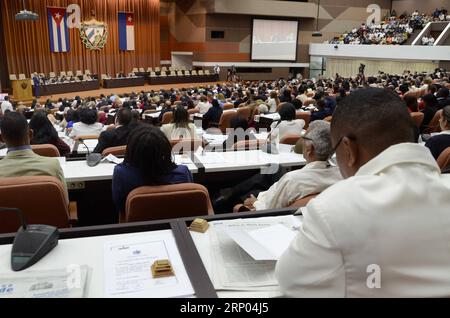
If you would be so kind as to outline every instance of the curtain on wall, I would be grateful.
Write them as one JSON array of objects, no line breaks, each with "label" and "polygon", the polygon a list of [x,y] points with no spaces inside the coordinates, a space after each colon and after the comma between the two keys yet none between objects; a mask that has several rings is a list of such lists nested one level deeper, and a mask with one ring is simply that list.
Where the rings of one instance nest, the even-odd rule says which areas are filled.
[{"label": "curtain on wall", "polygon": [[413,72],[432,72],[438,67],[438,63],[428,62],[402,61],[365,60],[361,59],[353,60],[355,59],[342,59],[328,58],[327,61],[325,76],[330,77],[334,77],[336,73],[344,77],[350,77],[358,74],[360,64],[366,64],[365,73],[366,76],[377,76],[379,71],[391,74],[403,74],[404,70],[409,70]]},{"label": "curtain on wall", "polygon": [[[15,14],[23,9],[22,1],[14,0],[1,0],[3,20],[3,28],[9,72],[13,74],[25,73],[28,77],[32,72],[40,72],[44,73],[66,71],[89,70],[94,74],[115,74],[121,71],[126,73],[131,72],[133,67],[151,67],[159,65],[160,57],[160,5],[159,0],[29,0],[25,1],[28,10],[36,12],[40,15],[39,21],[15,21]],[[70,53],[51,53],[47,17],[47,6],[66,7],[71,4],[78,4],[81,8],[81,22],[91,20],[93,10],[97,20],[107,23],[109,32],[107,44],[101,51],[93,51],[86,49],[80,38],[79,29],[70,29]],[[119,48],[118,11],[129,12],[135,12],[135,33],[136,51],[122,52]]]}]

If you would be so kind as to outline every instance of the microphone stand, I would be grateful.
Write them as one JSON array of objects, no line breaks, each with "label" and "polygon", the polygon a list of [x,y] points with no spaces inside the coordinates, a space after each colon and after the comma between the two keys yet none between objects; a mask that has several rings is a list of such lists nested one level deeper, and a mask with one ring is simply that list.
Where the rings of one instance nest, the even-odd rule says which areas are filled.
[{"label": "microphone stand", "polygon": [[275,129],[277,129],[280,124],[281,124],[282,120],[279,120],[277,124],[272,130],[268,136],[265,143],[261,148],[261,150],[269,154],[275,153],[274,152],[272,149],[272,143],[271,138],[273,133]]},{"label": "microphone stand", "polygon": [[27,230],[28,226],[28,225],[23,214],[21,210],[17,208],[8,208],[0,207],[0,212],[15,212],[18,216],[21,221],[22,227],[24,231]]}]

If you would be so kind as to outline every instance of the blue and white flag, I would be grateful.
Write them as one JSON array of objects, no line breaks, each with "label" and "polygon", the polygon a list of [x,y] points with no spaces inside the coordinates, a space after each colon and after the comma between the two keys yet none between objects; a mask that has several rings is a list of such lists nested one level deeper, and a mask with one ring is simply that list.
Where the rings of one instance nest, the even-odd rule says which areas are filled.
[{"label": "blue and white flag", "polygon": [[120,12],[118,18],[119,16],[119,43],[121,51],[135,51],[135,42],[134,13],[130,13]]},{"label": "blue and white flag", "polygon": [[64,52],[69,52],[70,48],[70,43],[69,32],[67,22],[67,13],[65,8],[48,7],[48,20],[49,30],[50,44],[51,52],[55,53]]}]

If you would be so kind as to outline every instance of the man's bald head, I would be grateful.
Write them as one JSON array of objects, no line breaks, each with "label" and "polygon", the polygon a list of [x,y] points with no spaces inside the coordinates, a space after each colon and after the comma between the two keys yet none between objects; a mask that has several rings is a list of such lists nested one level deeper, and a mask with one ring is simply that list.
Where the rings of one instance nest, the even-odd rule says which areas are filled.
[{"label": "man's bald head", "polygon": [[[390,147],[397,144],[404,143],[414,143],[417,139],[417,129],[408,112],[404,101],[394,93],[390,91],[378,88],[367,88],[357,90],[341,101],[333,115],[331,130],[332,132],[332,139],[334,147],[341,148],[340,143],[344,143],[346,148],[347,152],[341,152],[343,160],[341,160],[340,166],[343,175],[352,176],[358,171],[360,167]],[[352,168],[345,172],[342,170],[348,168],[350,164]]]}]

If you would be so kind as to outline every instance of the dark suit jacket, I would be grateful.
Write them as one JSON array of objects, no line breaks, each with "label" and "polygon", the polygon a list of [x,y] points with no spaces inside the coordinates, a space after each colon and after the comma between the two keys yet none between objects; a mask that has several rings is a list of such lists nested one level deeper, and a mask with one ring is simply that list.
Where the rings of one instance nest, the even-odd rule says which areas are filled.
[{"label": "dark suit jacket", "polygon": [[203,117],[203,121],[202,125],[204,130],[206,130],[209,128],[209,124],[212,123],[219,123],[220,120],[223,113],[223,109],[220,107],[211,107],[206,114],[205,113]]},{"label": "dark suit jacket", "polygon": [[443,98],[439,98],[438,100],[437,109],[440,110],[450,105],[450,98],[445,99]]},{"label": "dark suit jacket", "polygon": [[450,135],[446,134],[440,134],[442,135],[437,135],[428,140],[425,146],[429,148],[434,158],[437,160],[442,153],[446,148],[450,147]]},{"label": "dark suit jacket", "polygon": [[95,149],[93,153],[101,153],[107,148],[120,146],[127,145],[129,135],[135,126],[127,126],[122,126],[116,129],[110,131],[106,131],[102,132],[99,138],[98,144]]},{"label": "dark suit jacket", "polygon": [[424,119],[421,128],[421,132],[423,133],[426,128],[427,128],[434,116],[437,111],[437,108],[435,107],[427,107],[422,110],[422,111],[424,114]]}]

